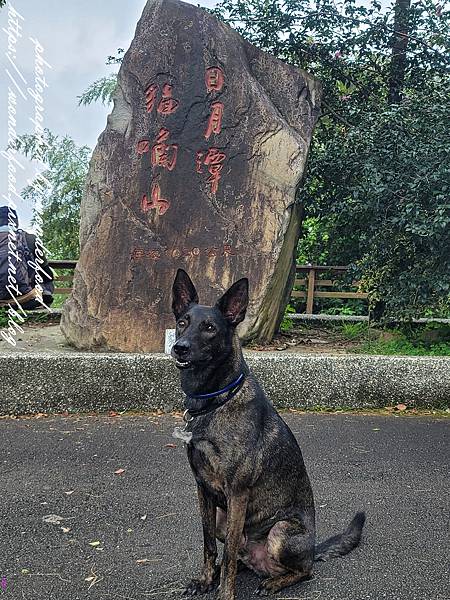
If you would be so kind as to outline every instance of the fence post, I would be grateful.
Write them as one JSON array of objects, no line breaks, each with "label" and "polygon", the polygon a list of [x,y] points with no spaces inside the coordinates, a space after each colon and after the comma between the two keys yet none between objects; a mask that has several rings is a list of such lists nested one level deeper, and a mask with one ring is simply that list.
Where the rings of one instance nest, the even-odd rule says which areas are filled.
[{"label": "fence post", "polygon": [[306,310],[306,314],[313,314],[314,287],[315,285],[315,272],[314,268],[310,268],[308,275],[308,286],[307,295]]}]

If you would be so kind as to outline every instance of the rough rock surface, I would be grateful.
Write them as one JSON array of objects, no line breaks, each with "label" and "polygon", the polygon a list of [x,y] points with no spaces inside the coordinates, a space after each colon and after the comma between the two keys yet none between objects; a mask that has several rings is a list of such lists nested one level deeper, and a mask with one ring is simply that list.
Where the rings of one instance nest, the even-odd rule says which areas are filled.
[{"label": "rough rock surface", "polygon": [[291,285],[293,254],[298,237],[301,208],[295,197],[305,166],[310,140],[319,111],[320,85],[311,76],[272,57],[246,42],[236,32],[203,10],[176,0],[149,0],[139,21],[133,41],[121,64],[114,107],[93,154],[81,210],[80,255],[72,295],[65,305],[61,327],[69,342],[80,348],[106,347],[123,351],[157,351],[163,349],[165,329],[173,327],[170,296],[171,284],[178,267],[188,270],[205,305],[212,302],[238,277],[250,277],[251,302],[246,320],[240,325],[242,337],[269,339],[279,321]]}]

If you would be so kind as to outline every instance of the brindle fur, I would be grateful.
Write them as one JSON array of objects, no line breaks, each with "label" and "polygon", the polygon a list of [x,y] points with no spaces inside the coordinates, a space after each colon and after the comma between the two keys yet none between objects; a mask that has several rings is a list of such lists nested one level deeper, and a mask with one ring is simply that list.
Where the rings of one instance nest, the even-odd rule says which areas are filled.
[{"label": "brindle fur", "polygon": [[187,426],[193,435],[187,446],[188,459],[197,483],[204,538],[204,565],[199,578],[192,580],[185,590],[185,595],[204,594],[218,585],[219,569],[216,565],[217,553],[216,537],[225,543],[220,573],[219,600],[234,600],[238,560],[265,577],[256,591],[264,596],[311,576],[314,561],[345,554],[358,545],[365,516],[359,512],[346,531],[315,548],[315,514],[313,494],[300,449],[293,434],[266,397],[264,392],[245,362],[235,326],[243,320],[248,302],[248,281],[244,278],[235,283],[213,308],[199,305],[197,293],[187,273],[179,269],[173,287],[173,308],[177,323],[177,341],[171,353],[180,366],[182,388],[187,396],[187,409],[202,410],[211,400],[193,400],[189,396],[218,391],[237,379],[241,372],[246,374],[244,384],[234,397],[212,412],[197,417]]}]

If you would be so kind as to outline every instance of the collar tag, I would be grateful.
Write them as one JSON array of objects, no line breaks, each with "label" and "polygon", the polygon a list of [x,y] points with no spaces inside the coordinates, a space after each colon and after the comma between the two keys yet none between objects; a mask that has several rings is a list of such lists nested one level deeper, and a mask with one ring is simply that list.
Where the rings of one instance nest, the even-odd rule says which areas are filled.
[{"label": "collar tag", "polygon": [[172,432],[172,437],[179,439],[181,439],[184,443],[188,444],[191,440],[193,435],[192,432],[186,431],[186,427],[182,428],[177,426],[176,428],[175,426],[173,433]]}]

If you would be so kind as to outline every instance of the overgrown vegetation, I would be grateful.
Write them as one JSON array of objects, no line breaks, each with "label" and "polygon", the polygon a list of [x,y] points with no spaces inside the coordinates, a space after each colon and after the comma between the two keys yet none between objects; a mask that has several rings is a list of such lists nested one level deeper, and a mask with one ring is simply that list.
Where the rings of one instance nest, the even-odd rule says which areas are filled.
[{"label": "overgrown vegetation", "polygon": [[365,323],[344,323],[334,327],[336,334],[350,341],[359,343],[351,348],[351,352],[356,353],[389,355],[434,356],[450,356],[450,325],[438,323],[430,323],[426,325],[417,325],[405,324],[394,327],[386,327],[382,330],[374,328]]},{"label": "overgrown vegetation", "polygon": [[449,138],[448,54],[449,46],[448,28],[450,11],[439,3],[428,0],[399,0],[386,7],[374,0],[369,3],[297,0],[270,1],[262,0],[222,0],[215,12],[254,44],[290,63],[304,68],[321,80],[324,88],[323,111],[314,135],[304,186],[299,198],[305,205],[305,217],[298,258],[301,263],[354,265],[348,279],[362,279],[363,290],[369,291],[372,307],[382,298],[384,317],[442,316],[450,314],[450,273]]},{"label": "overgrown vegetation", "polygon": [[[94,82],[78,97],[79,101],[79,105],[88,105],[94,102],[100,101],[103,104],[111,104],[117,84],[117,73],[113,73],[100,78]],[[116,65],[121,63],[125,51],[120,47],[117,52],[117,56],[109,56],[106,62],[106,65]]]},{"label": "overgrown vegetation", "polygon": [[352,350],[352,352],[362,354],[393,355],[424,356],[450,356],[450,344],[445,342],[435,343],[428,346],[421,344],[416,344],[407,339],[400,339],[391,341],[369,341],[362,343],[359,347]]},{"label": "overgrown vegetation", "polygon": [[288,304],[285,311],[285,315],[280,325],[280,329],[282,332],[286,332],[291,331],[294,325],[293,320],[288,317],[287,315],[292,314],[296,312],[296,309],[290,304]]},{"label": "overgrown vegetation", "polygon": [[322,322],[296,322],[275,342],[282,347],[283,339],[288,338],[287,346],[298,346],[311,352],[351,353],[362,354],[426,356],[450,356],[450,325],[436,322],[425,324],[414,324],[406,322],[398,325],[379,328],[368,322],[361,322],[353,323],[345,322],[341,323],[320,321]]},{"label": "overgrown vegetation", "polygon": [[368,327],[366,323],[360,322],[355,323],[344,323],[341,325],[339,327],[341,335],[347,339],[352,340],[356,340],[364,338],[368,333]]},{"label": "overgrown vegetation", "polygon": [[88,170],[91,151],[88,146],[78,147],[70,136],[58,137],[46,129],[42,137],[32,134],[21,135],[17,138],[15,148],[30,159],[38,159],[48,167],[39,175],[22,192],[22,197],[32,203],[35,208],[32,224],[42,228],[42,238],[53,259],[77,259],[79,254],[79,241],[80,207],[82,194]]}]

